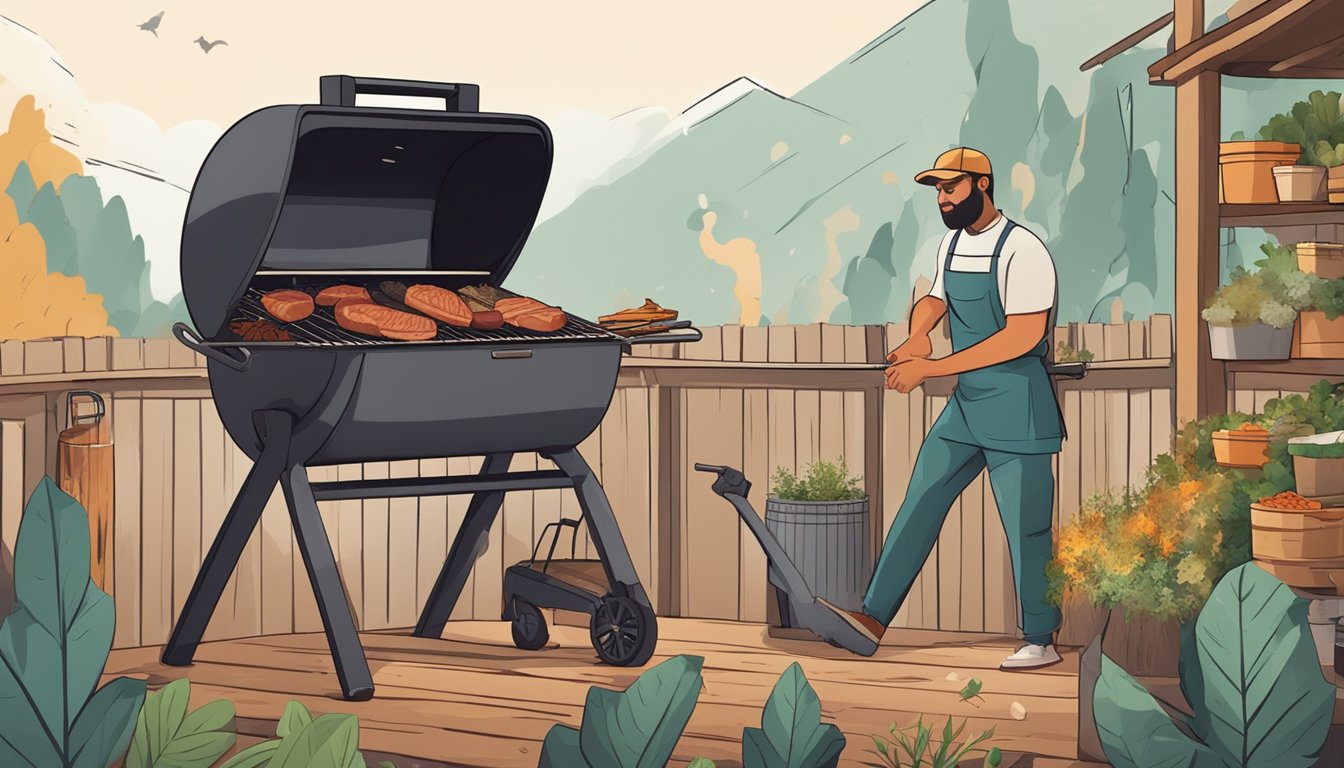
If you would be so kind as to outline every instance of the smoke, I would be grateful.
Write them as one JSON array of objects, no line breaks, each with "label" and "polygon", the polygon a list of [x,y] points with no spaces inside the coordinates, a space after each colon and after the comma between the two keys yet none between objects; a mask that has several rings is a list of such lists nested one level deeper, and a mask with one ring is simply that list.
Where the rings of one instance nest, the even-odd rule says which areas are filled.
[{"label": "smoke", "polygon": [[706,257],[715,262],[732,269],[737,278],[734,287],[734,294],[739,304],[739,323],[743,325],[758,325],[761,315],[762,270],[760,256],[753,241],[747,238],[736,238],[720,244],[713,234],[713,228],[718,216],[714,211],[706,211],[702,217],[703,226],[699,235],[699,244]]},{"label": "smoke", "polygon": [[835,287],[835,278],[841,273],[842,261],[838,241],[840,235],[859,230],[860,218],[849,204],[842,208],[823,220],[827,253],[827,261],[823,272],[820,276],[818,287],[821,303],[817,317],[812,320],[816,322],[828,322],[835,308],[845,301],[845,295]]}]

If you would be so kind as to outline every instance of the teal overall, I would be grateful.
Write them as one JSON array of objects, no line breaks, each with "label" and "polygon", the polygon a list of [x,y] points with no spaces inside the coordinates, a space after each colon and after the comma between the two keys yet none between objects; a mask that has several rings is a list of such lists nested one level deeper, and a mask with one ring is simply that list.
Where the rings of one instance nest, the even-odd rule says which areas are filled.
[{"label": "teal overall", "polygon": [[[885,625],[893,620],[938,539],[945,518],[956,498],[986,469],[1007,537],[1021,611],[1021,628],[1026,642],[1047,645],[1060,624],[1060,610],[1047,602],[1046,566],[1052,555],[1052,521],[1054,494],[1052,455],[1060,451],[1063,438],[1062,416],[1046,363],[1051,348],[1044,339],[1026,355],[997,365],[960,374],[954,395],[935,422],[920,449],[905,498],[890,529],[864,601],[864,611]],[[943,286],[953,350],[959,353],[1004,329],[1006,321],[998,284],[999,258],[1014,224],[1009,220],[991,256],[960,256],[990,260],[986,272],[959,272],[951,270],[961,232],[954,233],[944,265]]]}]

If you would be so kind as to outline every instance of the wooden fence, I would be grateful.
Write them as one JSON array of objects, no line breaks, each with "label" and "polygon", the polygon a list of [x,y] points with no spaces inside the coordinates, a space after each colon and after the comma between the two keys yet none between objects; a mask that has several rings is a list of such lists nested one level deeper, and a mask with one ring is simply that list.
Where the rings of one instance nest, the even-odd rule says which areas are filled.
[{"label": "wooden fence", "polygon": [[[901,326],[709,327],[696,345],[642,347],[639,356],[626,358],[606,418],[580,448],[603,482],[639,572],[660,614],[753,621],[766,620],[765,559],[728,504],[710,492],[710,476],[692,471],[695,461],[739,466],[754,483],[750,500],[762,514],[770,476],[777,466],[799,471],[813,460],[841,458],[863,478],[871,499],[875,551],[898,508],[918,448],[951,391],[952,381],[934,381],[906,396],[883,388],[882,372],[870,367],[906,336]],[[164,642],[207,548],[250,465],[220,425],[200,358],[170,339],[58,339],[0,344],[0,555],[8,568],[24,500],[44,473],[55,476],[55,438],[65,419],[64,392],[92,388],[107,400],[115,447],[115,512],[112,568],[119,648]],[[1056,337],[1097,357],[1088,379],[1059,385],[1069,438],[1057,462],[1056,521],[1069,521],[1088,494],[1139,479],[1153,456],[1168,449],[1172,432],[1170,317],[1157,316],[1146,322],[1060,327]],[[325,502],[321,511],[361,629],[412,626],[465,512],[467,497]],[[951,511],[935,549],[895,624],[919,628],[1014,633],[1017,621],[1010,561],[992,493],[982,476]],[[207,632],[208,639],[321,630],[321,624],[277,489]],[[546,523],[579,513],[573,493],[550,490],[509,494],[453,618],[499,618],[504,566],[526,559]],[[310,470],[313,481],[475,472],[479,457],[372,463]],[[1255,401],[1263,381],[1247,380],[1229,399]],[[514,469],[547,468],[550,463],[528,453],[514,458]],[[1301,376],[1279,385],[1307,387],[1314,378]],[[578,556],[594,554],[581,535]]]}]

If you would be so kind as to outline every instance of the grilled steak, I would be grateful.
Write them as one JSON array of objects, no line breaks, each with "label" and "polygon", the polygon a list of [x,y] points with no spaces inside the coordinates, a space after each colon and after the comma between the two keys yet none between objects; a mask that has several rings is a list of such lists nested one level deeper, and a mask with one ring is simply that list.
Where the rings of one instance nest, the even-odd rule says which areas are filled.
[{"label": "grilled steak", "polygon": [[284,289],[270,292],[262,296],[261,302],[266,311],[273,317],[283,323],[291,323],[305,319],[314,312],[314,302],[312,297],[303,291]]},{"label": "grilled steak", "polygon": [[261,320],[241,320],[230,323],[230,330],[245,341],[291,341],[289,333],[267,321]]},{"label": "grilled steak", "polygon": [[567,319],[564,311],[528,297],[511,297],[498,299],[495,303],[495,309],[501,313],[506,323],[529,330],[547,332],[559,330],[565,325]]},{"label": "grilled steak", "polygon": [[504,320],[502,314],[495,310],[481,310],[472,312],[471,328],[483,330],[492,330],[497,329],[503,326]]},{"label": "grilled steak", "polygon": [[425,314],[449,325],[459,327],[468,327],[472,324],[473,312],[458,295],[449,289],[431,285],[413,285],[405,290],[404,303],[409,307]]},{"label": "grilled steak", "polygon": [[338,325],[348,330],[366,335],[404,341],[417,341],[433,339],[437,334],[437,326],[434,321],[426,317],[404,312],[378,304],[357,299],[338,302],[334,312]]},{"label": "grilled steak", "polygon": [[334,306],[342,300],[356,298],[369,299],[370,295],[367,289],[361,286],[345,285],[335,285],[323,289],[316,295],[316,304],[320,306]]}]

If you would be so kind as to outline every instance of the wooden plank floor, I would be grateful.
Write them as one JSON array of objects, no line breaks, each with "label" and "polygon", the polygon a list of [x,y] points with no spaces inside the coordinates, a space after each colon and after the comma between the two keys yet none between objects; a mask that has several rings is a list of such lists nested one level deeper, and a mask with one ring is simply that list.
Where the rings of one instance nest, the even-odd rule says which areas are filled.
[{"label": "wooden plank floor", "polygon": [[[552,646],[532,653],[513,647],[506,622],[452,622],[441,640],[424,640],[393,633],[362,634],[377,691],[371,702],[342,701],[323,634],[284,635],[202,644],[192,667],[170,667],[159,664],[157,647],[113,651],[106,675],[147,677],[152,689],[185,675],[192,681],[192,707],[220,697],[234,701],[238,710],[240,734],[269,737],[286,701],[297,698],[317,714],[335,711],[357,714],[361,721],[361,746],[370,756],[407,766],[536,766],[544,734],[557,722],[578,726],[589,686],[626,687],[641,671],[598,664],[584,628],[552,626]],[[866,660],[820,643],[768,638],[763,625],[683,619],[660,619],[659,651],[651,664],[681,653],[704,656],[704,689],[672,764],[682,765],[697,756],[710,757],[720,766],[740,766],[742,727],[759,725],[761,709],[780,673],[796,659],[821,698],[824,719],[837,724],[849,740],[841,765],[873,765],[871,734],[885,733],[889,724],[910,725],[920,714],[940,724],[949,715],[968,719],[967,734],[995,727],[992,742],[1008,754],[1035,755],[1035,766],[1076,766],[1077,657],[1067,652],[1062,663],[1033,673],[1003,673],[996,666],[1014,647],[1014,640],[983,635],[892,629],[879,653]],[[972,676],[983,681],[982,699],[962,703],[957,693]],[[1015,719],[1009,711],[1015,701],[1025,707],[1025,719]]]}]

